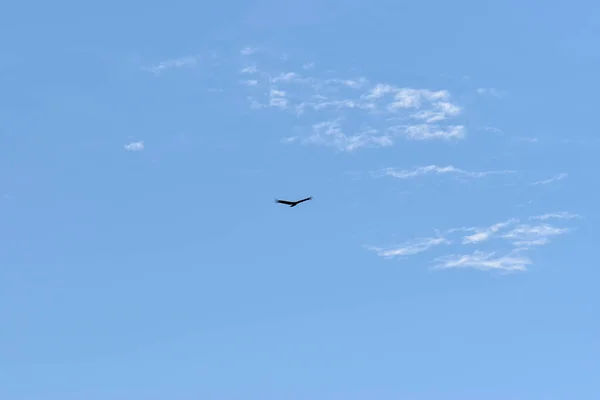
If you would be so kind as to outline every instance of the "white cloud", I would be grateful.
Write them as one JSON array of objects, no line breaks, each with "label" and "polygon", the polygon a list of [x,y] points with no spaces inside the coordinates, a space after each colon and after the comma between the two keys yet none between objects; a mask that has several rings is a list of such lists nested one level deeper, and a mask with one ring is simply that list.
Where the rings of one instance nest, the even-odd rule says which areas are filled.
[{"label": "white cloud", "polygon": [[137,142],[131,142],[125,145],[124,148],[128,151],[142,151],[144,148],[144,143],[143,141],[139,141]]},{"label": "white cloud", "polygon": [[363,87],[368,84],[368,82],[366,78],[362,77],[355,79],[328,79],[324,81],[326,84],[333,85],[338,85],[343,86],[354,89],[359,89]]},{"label": "white cloud", "polygon": [[517,140],[522,141],[533,143],[537,143],[539,140],[538,138],[532,137],[517,137]]},{"label": "white cloud", "polygon": [[[466,128],[462,124],[448,122],[462,115],[462,107],[452,101],[452,97],[447,90],[434,90],[404,87],[383,83],[372,83],[365,77],[318,77],[313,64],[305,64],[302,73],[291,71],[280,71],[261,72],[256,86],[264,90],[263,95],[258,94],[251,97],[251,108],[264,109],[272,107],[295,114],[295,124],[305,131],[305,139],[298,142],[330,146],[345,151],[353,151],[360,148],[392,146],[399,137],[408,140],[463,140],[466,135]],[[319,131],[319,122],[330,126],[332,121],[337,121],[336,128]],[[285,104],[278,98],[274,101],[273,93],[285,92]],[[364,126],[350,125],[352,120],[360,120]],[[247,68],[239,73],[255,73]],[[312,72],[311,76],[306,74]]]},{"label": "white cloud", "polygon": [[256,66],[255,65],[251,65],[245,67],[240,70],[240,73],[245,74],[254,74],[258,72],[258,70]]},{"label": "white cloud", "polygon": [[371,247],[370,249],[376,252],[380,256],[387,258],[402,256],[413,255],[423,252],[435,246],[452,243],[450,241],[442,237],[436,237],[434,238],[421,238],[407,242],[397,247],[386,249]]},{"label": "white cloud", "polygon": [[271,78],[271,82],[273,83],[282,82],[288,82],[295,81],[299,79],[299,75],[293,72],[288,72],[286,73],[282,73],[277,76],[273,78]]},{"label": "white cloud", "polygon": [[250,80],[244,80],[240,81],[240,83],[246,86],[254,86],[258,85],[258,81],[254,79]]},{"label": "white cloud", "polygon": [[463,244],[471,244],[480,243],[488,240],[492,237],[498,232],[504,228],[518,222],[518,220],[513,218],[503,222],[500,222],[486,228],[468,228],[465,230],[472,230],[477,233],[463,237]]},{"label": "white cloud", "polygon": [[368,104],[358,103],[352,100],[328,100],[315,96],[313,101],[308,101],[301,103],[296,106],[296,111],[297,115],[302,115],[305,111],[309,109],[318,111],[327,110],[355,109],[369,109],[370,105]]},{"label": "white cloud", "polygon": [[248,46],[244,48],[239,52],[243,55],[251,55],[256,53],[258,49],[251,47]]},{"label": "white cloud", "polygon": [[533,225],[535,226],[522,224],[516,227],[506,234],[502,235],[503,238],[511,240],[514,246],[519,247],[537,246],[547,244],[552,236],[560,235],[569,232],[569,229],[565,228],[558,228],[547,224]]},{"label": "white cloud", "polygon": [[551,213],[535,216],[530,217],[531,220],[538,220],[559,219],[578,219],[582,217],[580,215],[564,211],[561,212]]},{"label": "white cloud", "polygon": [[461,108],[453,104],[446,102],[439,102],[434,105],[432,109],[424,111],[420,111],[412,115],[415,117],[413,118],[425,120],[428,123],[433,123],[445,120],[449,117],[454,117],[459,115],[461,111]]},{"label": "white cloud", "polygon": [[444,139],[444,140],[459,139],[463,139],[465,136],[465,129],[463,125],[454,126],[440,127],[435,125],[419,124],[420,125],[400,126],[389,127],[390,130],[401,133],[410,139],[417,140]]},{"label": "white cloud", "polygon": [[284,91],[273,89],[270,90],[269,106],[281,108],[286,108],[288,105],[288,100],[285,98],[286,94]]},{"label": "white cloud", "polygon": [[496,252],[490,252],[476,251],[471,254],[454,254],[441,257],[435,259],[439,263],[434,267],[439,269],[462,268],[470,268],[487,271],[490,270],[496,270],[508,272],[525,271],[532,262],[529,258],[515,253],[511,253],[501,256],[496,256]]},{"label": "white cloud", "polygon": [[491,133],[498,135],[503,135],[504,133],[502,130],[496,127],[492,126],[480,126],[478,129],[482,131],[488,132]]},{"label": "white cloud", "polygon": [[405,170],[399,170],[392,168],[386,168],[382,170],[373,172],[373,175],[378,176],[385,175],[401,179],[407,179],[414,178],[425,175],[434,174],[438,175],[447,174],[453,174],[464,177],[475,178],[479,178],[494,174],[504,174],[513,173],[516,171],[510,171],[506,170],[502,171],[493,171],[475,172],[463,170],[455,167],[451,165],[447,166],[427,165]]},{"label": "white cloud", "polygon": [[488,94],[495,97],[502,97],[506,96],[506,92],[493,88],[477,88],[477,93],[481,95]]},{"label": "white cloud", "polygon": [[[548,245],[551,238],[571,232],[571,228],[553,226],[546,222],[535,224],[522,224],[518,218],[513,218],[482,228],[465,227],[449,229],[444,234],[432,239],[417,239],[395,249],[370,248],[380,256],[388,258],[398,255],[410,255],[423,252],[438,244],[452,244],[466,246],[481,246],[485,242],[495,238],[513,248],[508,253],[504,250],[504,255],[497,255],[496,251],[477,249],[471,254],[464,254],[460,252],[436,258],[436,268],[472,268],[482,270],[524,271],[532,262],[524,253],[536,246]],[[576,214],[563,212],[530,217],[529,220],[543,220],[552,219],[565,220],[573,218]],[[462,240],[455,240],[451,235],[463,232],[475,232],[471,235],[462,236]]]},{"label": "white cloud", "polygon": [[317,123],[312,126],[312,135],[306,138],[304,142],[332,146],[341,151],[351,152],[359,148],[368,147],[380,147],[391,146],[393,142],[389,136],[383,135],[379,135],[376,130],[368,129],[349,135],[343,133],[339,119]]},{"label": "white cloud", "polygon": [[156,75],[158,75],[165,71],[169,69],[177,68],[190,67],[195,67],[198,62],[198,57],[194,56],[185,57],[163,61],[155,65],[148,68],[144,68]]},{"label": "white cloud", "polygon": [[289,136],[291,137],[286,137],[282,139],[281,140],[282,143],[292,143],[298,140],[298,137],[296,136]]},{"label": "white cloud", "polygon": [[544,180],[537,181],[532,183],[532,185],[544,185],[548,184],[565,179],[569,175],[566,173],[560,173],[548,179]]},{"label": "white cloud", "polygon": [[396,89],[392,86],[388,84],[383,84],[379,83],[373,87],[367,94],[363,95],[363,97],[369,100],[374,100],[382,98],[385,95],[390,93],[394,93]]},{"label": "white cloud", "polygon": [[[439,106],[439,102],[444,102],[449,99],[449,94],[446,90],[438,91],[432,91],[425,89],[399,88],[389,85],[382,86],[377,85],[366,98],[371,99],[378,99],[385,96],[387,94],[393,94],[393,99],[389,102],[387,106],[389,110],[394,111],[408,108],[419,109],[426,103],[433,103],[435,107]],[[375,98],[373,93],[376,93]]]}]

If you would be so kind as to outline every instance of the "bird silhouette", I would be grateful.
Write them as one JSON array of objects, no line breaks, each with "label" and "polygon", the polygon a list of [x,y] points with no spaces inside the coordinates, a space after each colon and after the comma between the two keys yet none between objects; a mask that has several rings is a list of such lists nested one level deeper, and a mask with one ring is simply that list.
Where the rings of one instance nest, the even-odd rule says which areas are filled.
[{"label": "bird silhouette", "polygon": [[281,204],[289,205],[290,207],[294,207],[299,204],[301,203],[312,199],[312,197],[308,197],[297,201],[292,201],[282,200],[276,199],[275,202]]}]

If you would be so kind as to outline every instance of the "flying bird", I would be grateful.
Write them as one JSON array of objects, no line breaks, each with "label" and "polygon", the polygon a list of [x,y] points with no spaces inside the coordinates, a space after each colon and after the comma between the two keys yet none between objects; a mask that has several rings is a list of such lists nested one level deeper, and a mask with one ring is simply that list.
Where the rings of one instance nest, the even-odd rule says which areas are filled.
[{"label": "flying bird", "polygon": [[308,197],[297,201],[292,201],[282,200],[276,199],[275,202],[278,203],[288,205],[291,207],[295,207],[297,205],[301,203],[312,199],[312,197]]}]

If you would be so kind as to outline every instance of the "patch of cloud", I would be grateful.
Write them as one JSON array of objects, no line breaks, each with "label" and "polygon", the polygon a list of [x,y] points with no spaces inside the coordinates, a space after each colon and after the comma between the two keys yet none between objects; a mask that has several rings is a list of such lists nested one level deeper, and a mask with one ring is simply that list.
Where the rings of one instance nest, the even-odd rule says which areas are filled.
[{"label": "patch of cloud", "polygon": [[506,92],[499,90],[495,88],[479,88],[476,90],[478,94],[483,95],[491,95],[491,96],[500,98],[506,96]]},{"label": "patch of cloud", "polygon": [[424,124],[419,124],[417,125],[400,125],[389,127],[388,130],[395,133],[402,135],[409,139],[416,140],[422,140],[441,139],[445,140],[462,139],[465,137],[465,130],[464,126],[447,126],[446,128]]},{"label": "patch of cloud", "polygon": [[157,64],[147,68],[143,68],[158,76],[165,71],[170,69],[181,68],[185,67],[189,68],[197,66],[198,62],[198,57],[194,56],[188,56],[190,57],[185,57],[167,60],[160,62]]},{"label": "patch of cloud", "polygon": [[127,144],[124,146],[125,150],[135,152],[144,150],[144,142],[142,141],[138,141],[136,142],[131,142]]},{"label": "patch of cloud", "polygon": [[389,136],[379,134],[375,129],[366,129],[350,135],[345,134],[342,130],[341,125],[339,120],[332,120],[318,123],[312,126],[312,134],[308,137],[304,139],[304,142],[332,146],[341,151],[351,152],[357,149],[365,147],[382,147],[391,146],[393,143]]},{"label": "patch of cloud", "polygon": [[253,47],[247,46],[248,47],[244,47],[241,51],[240,49],[240,54],[244,55],[245,56],[251,55],[256,53],[258,49]]},{"label": "patch of cloud", "polygon": [[548,224],[532,225],[522,224],[509,231],[501,237],[511,240],[514,246],[521,248],[524,247],[544,245],[548,243],[551,237],[564,234],[570,231],[568,228],[560,228],[552,226]]},{"label": "patch of cloud", "polygon": [[[299,142],[330,146],[343,151],[354,151],[361,148],[391,146],[399,139],[422,141],[427,140],[443,140],[448,141],[461,140],[466,137],[466,129],[464,125],[455,121],[463,112],[462,107],[454,102],[449,91],[406,87],[380,82],[372,82],[364,76],[344,77],[331,77],[326,70],[318,74],[313,63],[305,63],[296,71],[261,68],[261,72],[247,67],[238,72],[243,74],[256,73],[258,82],[255,92],[248,95],[252,108],[268,109],[273,108],[290,113],[295,116],[295,122],[305,133]],[[280,101],[281,95],[274,101],[273,93],[285,93],[286,102]]]},{"label": "patch of cloud", "polygon": [[483,242],[488,240],[501,230],[519,221],[513,218],[506,221],[500,222],[485,228],[467,228],[462,230],[470,230],[475,232],[475,233],[464,237],[462,243],[465,244],[474,244]]},{"label": "patch of cloud", "polygon": [[533,205],[533,201],[532,200],[528,200],[527,202],[519,204],[518,204],[514,207],[521,208],[526,207],[531,205],[532,203]]},{"label": "patch of cloud", "polygon": [[240,73],[245,74],[253,74],[258,73],[258,70],[256,66],[255,65],[251,65],[245,67],[240,70]]},{"label": "patch of cloud", "polygon": [[287,108],[288,104],[288,100],[286,98],[286,94],[284,91],[273,89],[271,89],[269,93],[269,106],[274,107],[283,108],[283,109]]},{"label": "patch of cloud", "polygon": [[292,143],[298,140],[298,137],[296,136],[289,136],[291,137],[286,137],[282,139],[281,140],[282,143],[286,143],[287,144]]},{"label": "patch of cloud", "polygon": [[537,181],[532,183],[532,185],[545,185],[559,181],[566,179],[569,175],[566,173],[560,173],[548,179],[544,180]]},{"label": "patch of cloud", "polygon": [[242,84],[248,86],[254,86],[258,85],[258,81],[254,79],[250,79],[252,80],[243,80],[239,82]]},{"label": "patch of cloud", "polygon": [[532,137],[517,137],[517,140],[522,141],[533,143],[537,143],[539,140],[538,138]]},{"label": "patch of cloud", "polygon": [[515,173],[515,171],[508,170],[490,171],[479,171],[481,172],[467,171],[450,165],[446,166],[429,165],[427,166],[422,166],[409,169],[400,170],[392,168],[387,168],[371,173],[375,176],[389,176],[400,179],[410,179],[426,175],[437,175],[452,174],[463,177],[472,178],[480,178],[491,175],[498,174],[506,174]]},{"label": "patch of cloud", "polygon": [[578,214],[572,213],[565,211],[561,211],[561,212],[542,214],[544,215],[533,216],[529,218],[532,220],[541,220],[543,221],[551,219],[578,219],[582,217]]},{"label": "patch of cloud", "polygon": [[388,258],[413,255],[421,253],[435,246],[438,246],[444,244],[450,244],[451,242],[445,238],[440,236],[440,237],[421,238],[409,241],[397,246],[385,249],[377,247],[368,247],[380,256]]},{"label": "patch of cloud", "polygon": [[525,253],[535,247],[548,245],[552,238],[569,233],[573,228],[550,225],[547,221],[551,219],[564,220],[579,218],[577,214],[566,212],[559,212],[529,217],[528,221],[541,221],[537,223],[523,223],[519,218],[512,218],[484,227],[462,227],[449,229],[435,238],[409,240],[403,245],[396,248],[384,249],[376,247],[368,248],[386,259],[397,255],[406,256],[422,253],[439,244],[452,244],[471,247],[480,246],[495,239],[508,246],[510,250],[496,251],[477,248],[471,253],[456,252],[433,259],[437,263],[433,268],[471,268],[481,270],[498,270],[507,272],[522,271],[526,270],[528,265],[532,264],[531,260]]},{"label": "patch of cloud", "polygon": [[514,252],[499,256],[494,252],[475,251],[471,254],[453,254],[439,257],[434,260],[438,263],[433,268],[440,269],[463,268],[470,268],[485,271],[494,270],[506,272],[521,272],[526,270],[528,265],[532,264],[532,261],[527,257]]}]

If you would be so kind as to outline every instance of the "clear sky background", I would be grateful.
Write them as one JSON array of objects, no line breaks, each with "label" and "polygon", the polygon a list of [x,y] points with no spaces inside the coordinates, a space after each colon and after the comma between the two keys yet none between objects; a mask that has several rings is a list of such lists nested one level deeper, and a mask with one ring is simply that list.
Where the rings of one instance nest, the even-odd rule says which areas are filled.
[{"label": "clear sky background", "polygon": [[[8,400],[255,399],[567,400],[600,398],[600,301],[597,247],[600,193],[596,158],[600,150],[600,132],[597,125],[600,60],[600,4],[592,1],[294,1],[108,1],[92,3],[60,0],[9,2],[0,8],[0,398]],[[275,198],[297,199],[309,196],[314,199],[293,209],[273,203]]]}]

